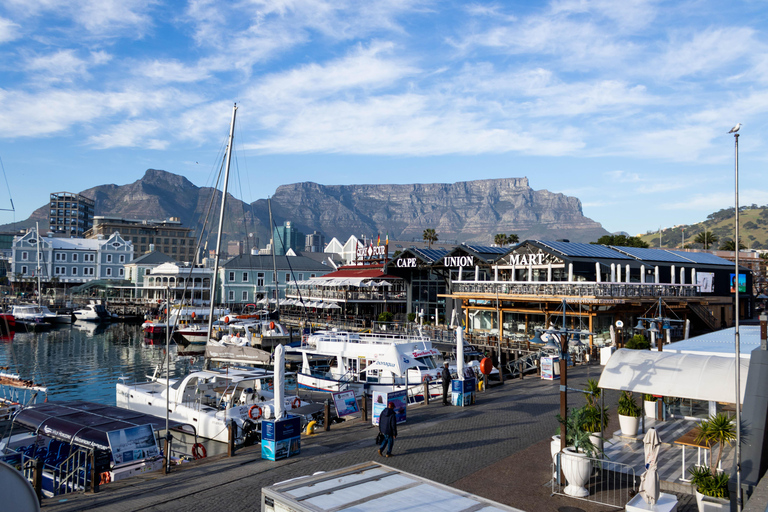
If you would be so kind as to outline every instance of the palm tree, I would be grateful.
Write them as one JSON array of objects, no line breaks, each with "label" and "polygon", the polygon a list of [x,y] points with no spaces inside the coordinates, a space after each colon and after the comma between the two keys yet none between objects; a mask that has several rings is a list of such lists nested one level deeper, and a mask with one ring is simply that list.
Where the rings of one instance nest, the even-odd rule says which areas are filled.
[{"label": "palm tree", "polygon": [[438,241],[438,235],[433,228],[429,228],[424,230],[423,235],[423,240],[427,242],[430,249],[432,244]]},{"label": "palm tree", "polygon": [[502,247],[507,244],[507,240],[508,238],[506,234],[503,234],[499,233],[501,234],[496,234],[494,238],[494,244],[500,246],[498,247]]},{"label": "palm tree", "polygon": [[719,237],[711,232],[712,231],[705,231],[698,233],[694,239],[694,242],[703,245],[705,250],[708,249],[710,244],[715,243],[719,240]]},{"label": "palm tree", "polygon": [[708,419],[701,422],[699,426],[699,432],[696,438],[696,442],[701,443],[705,443],[710,446],[719,445],[718,455],[716,459],[710,456],[710,471],[714,477],[717,473],[717,468],[722,456],[723,450],[725,444],[731,446],[732,442],[736,440],[736,426],[732,418],[724,413],[718,413],[715,415],[711,415]]},{"label": "palm tree", "polygon": [[507,244],[515,244],[519,242],[519,238],[517,234],[510,234],[508,235],[507,236]]},{"label": "palm tree", "polygon": [[[729,251],[735,251],[735,244],[733,240],[727,240],[720,246],[720,250]],[[743,250],[747,248],[744,244],[740,243],[739,246],[739,250]]]}]

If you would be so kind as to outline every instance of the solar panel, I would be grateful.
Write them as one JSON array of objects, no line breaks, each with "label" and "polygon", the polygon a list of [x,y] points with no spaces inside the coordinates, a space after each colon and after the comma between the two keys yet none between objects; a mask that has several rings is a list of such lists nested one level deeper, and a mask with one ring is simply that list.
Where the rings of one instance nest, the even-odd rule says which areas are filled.
[{"label": "solar panel", "polygon": [[549,241],[536,241],[539,243],[559,252],[565,256],[576,257],[599,258],[612,259],[631,260],[632,258],[615,250],[605,246],[601,245],[578,243]]},{"label": "solar panel", "polygon": [[496,246],[478,246],[474,245],[462,244],[467,248],[479,254],[505,254],[510,251],[509,247],[505,248]]},{"label": "solar panel", "polygon": [[733,262],[710,253],[696,252],[688,252],[670,251],[695,263],[728,266],[734,266]]},{"label": "solar panel", "polygon": [[412,248],[411,251],[418,254],[425,260],[431,262],[435,262],[443,258],[448,252],[447,250],[433,249],[420,249]]},{"label": "solar panel", "polygon": [[624,247],[610,246],[615,249],[634,257],[641,261],[656,262],[683,263],[691,263],[691,261],[676,254],[672,251],[661,249],[642,248],[632,247]]}]

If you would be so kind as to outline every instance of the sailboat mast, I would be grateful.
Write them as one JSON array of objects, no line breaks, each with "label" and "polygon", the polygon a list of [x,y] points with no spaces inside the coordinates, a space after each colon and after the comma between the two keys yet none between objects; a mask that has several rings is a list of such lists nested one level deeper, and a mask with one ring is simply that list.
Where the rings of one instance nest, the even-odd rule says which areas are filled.
[{"label": "sailboat mast", "polygon": [[[275,287],[275,291],[274,291],[276,303],[276,309],[279,309],[279,280],[276,266],[276,262],[275,247],[277,242],[274,238],[274,229],[271,205],[271,198],[268,199],[268,204],[270,223],[270,229],[272,232],[272,251],[273,271]],[[267,310],[269,310],[269,298],[267,301]]]},{"label": "sailboat mast", "polygon": [[37,296],[38,308],[41,304],[41,273],[42,269],[41,262],[40,240],[39,233],[39,222],[36,222],[36,233],[37,241],[36,245],[37,249],[37,268],[36,270],[38,286],[37,289]]},{"label": "sailboat mast", "polygon": [[226,199],[230,169],[231,157],[233,142],[237,105],[234,104],[226,158],[225,176],[222,193],[221,207],[218,228],[216,249],[210,296],[210,305],[208,323],[207,335],[210,340],[212,332],[212,328],[214,309],[214,305],[216,286],[216,281],[218,273],[225,209]]}]

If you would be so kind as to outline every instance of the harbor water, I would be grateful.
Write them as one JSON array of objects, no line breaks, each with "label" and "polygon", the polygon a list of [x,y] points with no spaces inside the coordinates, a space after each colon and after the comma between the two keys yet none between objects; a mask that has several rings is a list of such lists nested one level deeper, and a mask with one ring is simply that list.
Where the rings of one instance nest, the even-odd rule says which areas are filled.
[{"label": "harbor water", "polygon": [[[122,376],[129,381],[144,381],[166,357],[165,345],[153,345],[146,343],[140,325],[121,323],[101,324],[78,321],[70,325],[60,325],[47,332],[28,333],[19,331],[11,338],[6,336],[0,343],[0,367],[9,367],[4,372],[18,374],[22,379],[30,380],[48,388],[48,400],[83,400],[112,405],[116,403],[115,385]],[[191,364],[199,365],[201,356],[185,355],[183,347],[177,347],[171,340],[170,353],[171,376],[180,376],[188,372]]]}]

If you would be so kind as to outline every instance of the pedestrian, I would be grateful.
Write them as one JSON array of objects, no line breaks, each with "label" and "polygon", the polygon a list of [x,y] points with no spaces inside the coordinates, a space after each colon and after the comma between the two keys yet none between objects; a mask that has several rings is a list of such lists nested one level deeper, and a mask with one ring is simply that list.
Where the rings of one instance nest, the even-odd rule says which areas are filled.
[{"label": "pedestrian", "polygon": [[[388,406],[381,413],[379,419],[379,431],[385,436],[378,450],[380,456],[391,457],[394,440],[397,436],[397,429],[396,420],[395,405],[393,402],[389,402]],[[387,452],[384,454],[385,447],[387,447]]]},{"label": "pedestrian", "polygon": [[449,369],[449,363],[445,361],[441,376],[442,380],[443,394],[443,405],[450,405],[448,401],[448,391],[451,385],[452,378],[451,373]]}]

